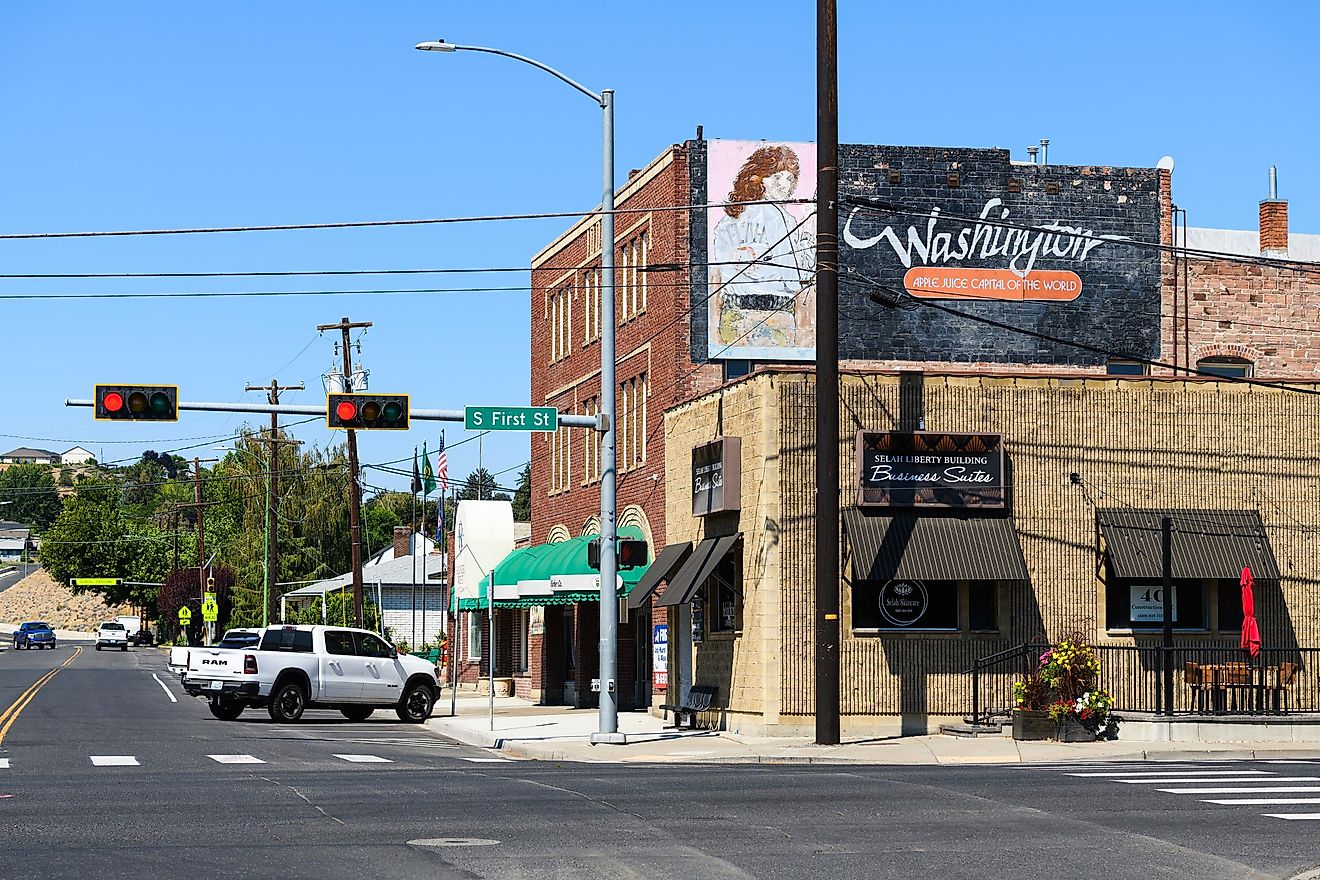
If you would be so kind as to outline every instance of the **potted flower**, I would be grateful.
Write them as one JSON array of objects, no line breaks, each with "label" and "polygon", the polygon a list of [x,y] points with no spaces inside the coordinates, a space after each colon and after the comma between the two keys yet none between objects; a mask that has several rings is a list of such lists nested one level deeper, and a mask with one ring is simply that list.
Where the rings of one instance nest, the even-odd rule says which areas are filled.
[{"label": "potted flower", "polygon": [[[1049,648],[1039,656],[1037,670],[1015,686],[1014,737],[1020,739],[1054,738],[1067,742],[1094,741],[1101,732],[1113,736],[1111,713],[1113,696],[1098,686],[1099,661],[1095,651],[1078,633]],[[1050,730],[1046,736],[1039,735],[1044,728]],[[1018,723],[1018,715],[1023,715],[1022,724]]]}]

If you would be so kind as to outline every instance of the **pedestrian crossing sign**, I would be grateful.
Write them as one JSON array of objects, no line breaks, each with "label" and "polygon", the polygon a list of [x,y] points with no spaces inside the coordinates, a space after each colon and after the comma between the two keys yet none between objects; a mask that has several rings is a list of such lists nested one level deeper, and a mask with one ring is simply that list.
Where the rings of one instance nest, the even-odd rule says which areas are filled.
[{"label": "pedestrian crossing sign", "polygon": [[215,622],[218,618],[218,605],[213,595],[208,594],[202,605],[202,614],[204,622]]},{"label": "pedestrian crossing sign", "polygon": [[182,606],[178,612],[178,618],[181,626],[188,626],[191,622],[191,610],[186,606]]}]

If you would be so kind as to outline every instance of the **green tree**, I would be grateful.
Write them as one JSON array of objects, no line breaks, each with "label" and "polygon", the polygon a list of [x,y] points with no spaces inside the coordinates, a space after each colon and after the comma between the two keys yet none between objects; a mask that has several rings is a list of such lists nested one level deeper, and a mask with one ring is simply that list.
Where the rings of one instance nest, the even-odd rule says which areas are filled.
[{"label": "green tree", "polygon": [[516,522],[529,522],[531,518],[531,469],[529,461],[522,469],[519,474],[517,486],[512,500],[513,516]]},{"label": "green tree", "polygon": [[457,490],[456,495],[459,500],[497,500],[510,501],[510,496],[505,492],[497,491],[499,487],[491,473],[484,468],[479,467],[470,473],[461,487]]},{"label": "green tree", "polygon": [[60,513],[61,501],[50,466],[38,463],[12,465],[0,472],[0,501],[10,502],[4,506],[4,518],[30,525],[38,531],[43,531],[53,523]]}]

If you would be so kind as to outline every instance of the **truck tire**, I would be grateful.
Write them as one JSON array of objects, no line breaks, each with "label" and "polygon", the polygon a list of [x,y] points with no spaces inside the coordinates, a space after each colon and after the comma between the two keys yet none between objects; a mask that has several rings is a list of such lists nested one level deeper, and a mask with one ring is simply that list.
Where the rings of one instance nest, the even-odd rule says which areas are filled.
[{"label": "truck tire", "polygon": [[401,721],[420,724],[426,721],[430,716],[435,697],[432,686],[428,682],[418,679],[407,684],[396,708],[396,713]]},{"label": "truck tire", "polygon": [[268,712],[273,721],[280,723],[290,723],[297,722],[301,717],[306,706],[307,695],[302,685],[295,681],[287,680],[278,684],[272,693]]},{"label": "truck tire", "polygon": [[234,721],[240,716],[245,708],[243,704],[231,698],[216,697],[209,700],[209,708],[212,715],[216,718],[223,721]]},{"label": "truck tire", "polygon": [[339,709],[346,719],[353,722],[363,722],[373,714],[375,708],[368,706],[346,706]]}]

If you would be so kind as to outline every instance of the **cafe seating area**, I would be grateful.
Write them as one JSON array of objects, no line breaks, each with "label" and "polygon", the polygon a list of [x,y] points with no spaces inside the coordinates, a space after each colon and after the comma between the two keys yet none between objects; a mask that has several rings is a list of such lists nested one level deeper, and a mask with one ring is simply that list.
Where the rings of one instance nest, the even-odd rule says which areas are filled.
[{"label": "cafe seating area", "polygon": [[1183,671],[1185,684],[1190,690],[1191,702],[1198,714],[1280,714],[1288,711],[1289,697],[1297,682],[1299,667],[1297,663],[1284,661],[1277,664],[1251,664],[1246,662],[1200,663],[1186,661]]}]

